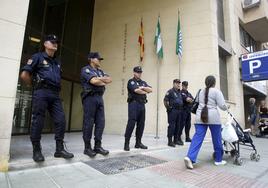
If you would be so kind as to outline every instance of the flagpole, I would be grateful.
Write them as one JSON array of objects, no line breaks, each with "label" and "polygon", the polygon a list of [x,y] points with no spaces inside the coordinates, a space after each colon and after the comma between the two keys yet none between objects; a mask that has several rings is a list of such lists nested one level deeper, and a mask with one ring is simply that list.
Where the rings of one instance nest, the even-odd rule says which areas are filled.
[{"label": "flagpole", "polygon": [[[155,139],[159,139],[159,71],[160,61],[158,57],[157,60],[157,111],[156,126],[156,132]],[[158,20],[160,16],[160,12],[158,15]]]},{"label": "flagpole", "polygon": [[155,139],[159,139],[159,69],[160,61],[158,57],[157,64],[157,114],[156,129],[156,134]]},{"label": "flagpole", "polygon": [[[179,62],[179,79],[183,79],[181,77],[181,62]],[[180,12],[178,8],[178,19],[180,19]],[[181,61],[181,59],[178,60]],[[178,26],[177,25],[177,27],[178,27]]]}]

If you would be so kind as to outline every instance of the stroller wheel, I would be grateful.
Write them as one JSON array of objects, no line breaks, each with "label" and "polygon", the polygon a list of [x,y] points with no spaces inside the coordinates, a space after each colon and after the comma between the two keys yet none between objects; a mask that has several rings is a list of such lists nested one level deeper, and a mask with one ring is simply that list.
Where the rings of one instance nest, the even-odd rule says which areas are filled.
[{"label": "stroller wheel", "polygon": [[257,163],[260,159],[260,156],[261,155],[257,154],[255,159]]},{"label": "stroller wheel", "polygon": [[257,159],[256,158],[256,153],[254,152],[253,151],[250,155],[250,159],[253,160]]},{"label": "stroller wheel", "polygon": [[241,166],[243,164],[243,160],[239,157],[237,159],[236,157],[234,163],[237,165]]}]

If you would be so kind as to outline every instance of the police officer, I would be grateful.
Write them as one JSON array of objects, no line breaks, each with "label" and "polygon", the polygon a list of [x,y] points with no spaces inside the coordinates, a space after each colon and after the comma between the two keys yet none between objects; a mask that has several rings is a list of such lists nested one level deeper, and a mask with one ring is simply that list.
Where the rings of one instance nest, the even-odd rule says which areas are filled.
[{"label": "police officer", "polygon": [[[82,101],[84,114],[83,121],[83,138],[85,146],[84,153],[90,157],[94,157],[98,153],[104,155],[108,155],[109,151],[102,148],[101,144],[103,131],[104,131],[105,123],[104,105],[103,96],[105,89],[106,85],[112,82],[111,77],[105,73],[100,69],[100,63],[103,58],[101,58],[98,52],[92,52],[88,54],[88,65],[82,68],[81,73],[81,81],[83,92],[81,93],[81,97]],[[95,143],[94,150],[92,150],[91,143],[92,131],[95,123],[94,137]]]},{"label": "police officer", "polygon": [[44,41],[44,45],[45,49],[44,52],[40,52],[33,55],[28,61],[26,65],[22,69],[21,78],[27,85],[32,84],[32,78],[34,82],[33,86],[32,107],[33,105],[32,114],[32,121],[31,132],[30,136],[33,147],[33,160],[37,162],[44,161],[44,157],[41,150],[41,146],[40,142],[41,138],[41,133],[44,126],[45,113],[47,109],[54,120],[55,129],[56,151],[53,157],[58,157],[67,159],[75,157],[72,153],[67,152],[64,148],[63,142],[66,124],[65,117],[62,105],[59,94],[61,87],[61,65],[60,61],[56,59],[55,52],[57,51],[58,43],[58,38],[54,35],[47,35]]},{"label": "police officer", "polygon": [[[166,94],[164,98],[164,104],[167,110],[168,122],[169,124],[167,133],[168,139],[168,146],[173,147],[175,147],[175,144],[182,145],[183,145],[183,143],[178,137],[179,130],[180,130],[182,125],[183,109],[183,101],[182,96],[180,90],[180,83],[181,83],[179,79],[174,79],[173,82],[173,88],[169,90]],[[173,138],[174,140],[171,139]]]},{"label": "police officer", "polygon": [[191,110],[192,104],[194,99],[190,92],[188,92],[188,83],[187,81],[183,81],[182,84],[182,89],[181,91],[183,99],[184,104],[183,107],[183,126],[181,130],[180,131],[179,136],[180,138],[184,127],[185,131],[185,141],[187,142],[191,142],[190,134],[191,122]]},{"label": "police officer", "polygon": [[145,123],[145,104],[147,103],[147,99],[146,94],[150,93],[152,92],[152,88],[145,81],[141,80],[142,70],[141,66],[137,66],[133,68],[134,77],[128,81],[127,90],[128,88],[128,100],[127,98],[128,106],[128,121],[125,132],[125,141],[124,148],[125,152],[130,150],[129,145],[130,139],[134,128],[136,123],[137,123],[136,132],[136,141],[135,148],[147,149],[148,147],[144,145],[143,145],[141,141],[144,129]]}]

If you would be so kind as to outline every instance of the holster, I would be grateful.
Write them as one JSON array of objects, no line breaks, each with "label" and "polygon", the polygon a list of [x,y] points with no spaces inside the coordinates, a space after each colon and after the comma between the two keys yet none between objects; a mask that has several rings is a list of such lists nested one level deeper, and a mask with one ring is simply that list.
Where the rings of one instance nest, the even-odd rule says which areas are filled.
[{"label": "holster", "polygon": [[130,102],[134,101],[133,98],[128,98],[127,101],[128,103],[132,103]]}]

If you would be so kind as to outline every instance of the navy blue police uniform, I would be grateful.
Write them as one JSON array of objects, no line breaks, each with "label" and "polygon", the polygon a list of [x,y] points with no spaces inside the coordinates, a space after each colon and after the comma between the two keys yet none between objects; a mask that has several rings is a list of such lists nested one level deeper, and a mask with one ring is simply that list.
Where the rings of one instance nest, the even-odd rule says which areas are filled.
[{"label": "navy blue police uniform", "polygon": [[[34,154],[33,159],[37,162],[43,161],[44,159],[41,153],[41,148],[40,143],[42,130],[44,126],[44,124],[46,109],[50,114],[54,122],[55,132],[56,148],[55,157],[72,158],[73,154],[69,153],[64,150],[63,142],[66,124],[64,112],[59,94],[61,87],[61,63],[55,56],[51,57],[45,52],[40,52],[35,54],[29,59],[27,63],[22,69],[22,71],[28,71],[32,76],[34,85],[33,85],[32,108],[32,123],[30,137],[33,144],[34,150]],[[57,37],[54,35],[48,35],[45,40],[46,41],[57,42]]]},{"label": "navy blue police uniform", "polygon": [[[190,136],[191,120],[191,111],[192,103],[186,101],[187,98],[192,98],[190,99],[194,100],[193,95],[192,97],[191,93],[184,89],[181,90],[181,91],[183,99],[183,126],[185,130],[185,133],[186,141],[191,141]],[[179,134],[179,138],[182,134],[183,129],[182,128],[180,133]],[[188,82],[183,82],[183,84],[187,84],[188,86]]]},{"label": "navy blue police uniform", "polygon": [[[83,92],[82,90],[81,96],[83,107],[84,114],[83,119],[83,141],[84,139],[86,149],[91,148],[90,141],[91,141],[94,124],[95,124],[94,136],[95,144],[95,149],[101,147],[101,142],[103,133],[105,126],[105,121],[104,106],[103,95],[105,91],[105,86],[97,86],[90,83],[90,80],[95,77],[99,77],[110,76],[105,73],[100,69],[96,69],[89,65],[87,65],[81,69],[81,81]],[[98,59],[100,57],[98,53],[90,53],[88,58],[95,58],[95,55]],[[105,150],[102,154],[107,155],[109,151]],[[91,154],[94,156],[96,154]]]},{"label": "navy blue police uniform", "polygon": [[164,100],[169,102],[169,106],[167,110],[168,120],[169,125],[168,128],[167,135],[169,139],[174,138],[174,143],[176,143],[177,145],[179,132],[180,131],[182,126],[183,110],[183,101],[182,96],[180,91],[174,88],[173,88],[169,90],[168,91],[165,96]]},{"label": "navy blue police uniform", "polygon": [[40,52],[35,54],[29,59],[27,63],[22,69],[22,71],[27,71],[33,75],[34,85],[34,89],[32,99],[33,108],[32,113],[31,142],[40,141],[41,137],[42,130],[44,126],[45,114],[47,108],[54,121],[55,125],[55,140],[64,140],[65,125],[66,127],[65,117],[61,101],[59,95],[60,90],[61,86],[61,62],[54,57],[50,57],[44,52]]},{"label": "navy blue police uniform", "polygon": [[[135,126],[137,123],[136,132],[136,143],[135,147],[138,148],[147,149],[147,147],[140,143],[143,135],[145,124],[145,105],[147,102],[147,98],[146,94],[139,94],[135,92],[135,88],[136,89],[142,86],[147,87],[151,87],[144,81],[140,79],[136,79],[135,77],[128,81],[127,87],[128,93],[128,101],[127,99],[128,105],[128,119],[127,126],[125,132],[125,139],[126,139],[128,143],[130,139]],[[142,70],[140,66],[134,68],[134,72],[142,72]]]}]

